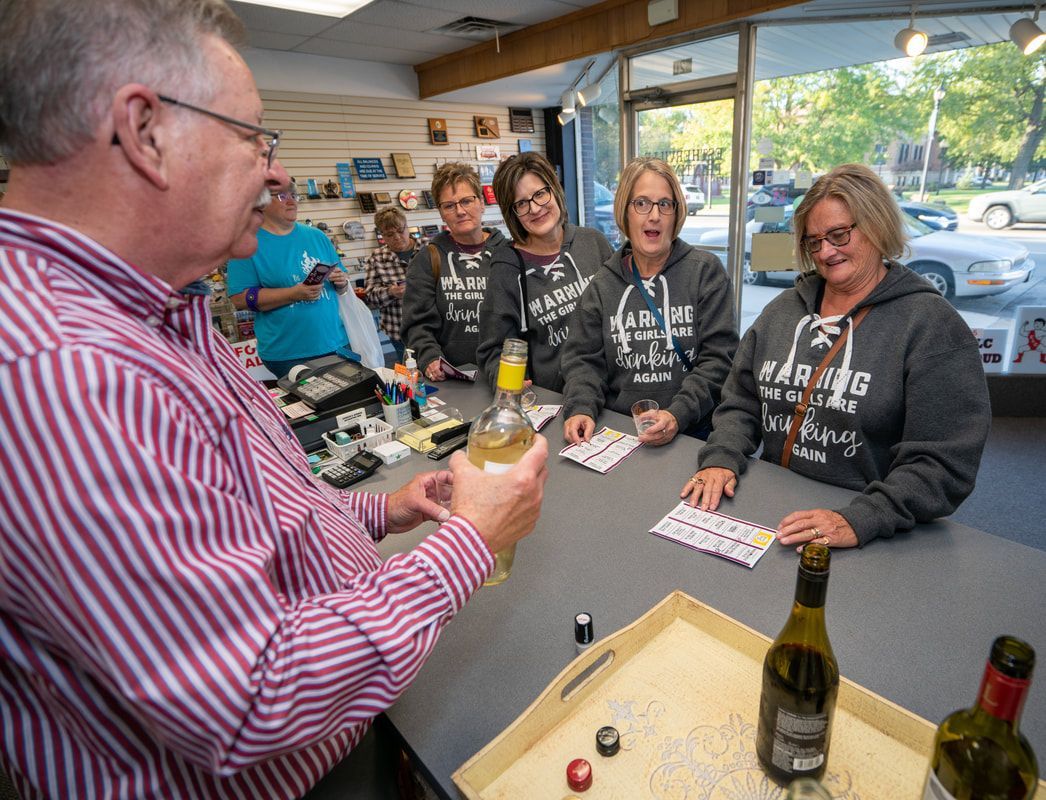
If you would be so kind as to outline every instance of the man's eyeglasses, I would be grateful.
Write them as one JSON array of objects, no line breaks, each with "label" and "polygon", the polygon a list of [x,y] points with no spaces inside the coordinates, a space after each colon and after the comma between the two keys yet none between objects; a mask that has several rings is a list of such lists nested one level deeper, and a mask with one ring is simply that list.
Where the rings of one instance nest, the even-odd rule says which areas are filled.
[{"label": "man's eyeglasses", "polygon": [[454,213],[457,206],[461,207],[462,211],[468,212],[473,205],[478,202],[478,197],[473,195],[464,197],[457,201],[449,201],[441,203],[438,206],[440,211],[445,214],[450,214]]},{"label": "man's eyeglasses", "polygon": [[391,228],[385,229],[381,231],[382,236],[388,238],[403,235],[406,231],[406,226],[398,228]]},{"label": "man's eyeglasses", "polygon": [[517,218],[531,214],[531,203],[540,208],[548,205],[552,198],[552,193],[549,187],[545,186],[533,194],[530,198],[522,199],[514,202],[511,207]]},{"label": "man's eyeglasses", "polygon": [[649,215],[654,207],[657,206],[661,215],[670,216],[674,214],[678,205],[677,201],[665,198],[655,202],[645,197],[639,197],[629,202],[636,212],[642,215]]},{"label": "man's eyeglasses", "polygon": [[281,202],[286,203],[292,201],[296,201],[296,196],[293,192],[287,191],[272,194],[273,198]]},{"label": "man's eyeglasses", "polygon": [[[270,170],[275,159],[282,131],[269,129],[240,120],[162,95],[157,95],[158,99],[166,103],[188,109],[208,116],[231,125],[251,131],[259,136],[265,137],[266,149],[264,154],[267,159],[267,166]],[[114,133],[111,144],[119,145],[119,137]]]},{"label": "man's eyeglasses", "polygon": [[856,222],[847,227],[832,229],[822,236],[816,237],[804,237],[801,241],[802,247],[809,253],[816,253],[821,249],[822,241],[828,241],[832,246],[839,247],[847,245],[850,241],[851,237],[851,233],[856,226]]}]

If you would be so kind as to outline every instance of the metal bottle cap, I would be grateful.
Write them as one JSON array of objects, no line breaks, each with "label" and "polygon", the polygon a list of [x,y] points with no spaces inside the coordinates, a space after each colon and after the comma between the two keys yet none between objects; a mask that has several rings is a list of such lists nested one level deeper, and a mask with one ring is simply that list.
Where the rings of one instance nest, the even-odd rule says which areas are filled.
[{"label": "metal bottle cap", "polygon": [[566,774],[568,784],[572,791],[583,792],[592,786],[592,769],[590,764],[586,759],[578,758],[570,762],[567,767]]},{"label": "metal bottle cap", "polygon": [[575,642],[580,645],[590,645],[594,640],[594,631],[592,618],[590,614],[582,612],[575,616]]},{"label": "metal bottle cap", "polygon": [[596,733],[596,747],[597,751],[601,756],[608,757],[615,755],[620,750],[620,739],[618,730],[611,726],[602,726]]}]

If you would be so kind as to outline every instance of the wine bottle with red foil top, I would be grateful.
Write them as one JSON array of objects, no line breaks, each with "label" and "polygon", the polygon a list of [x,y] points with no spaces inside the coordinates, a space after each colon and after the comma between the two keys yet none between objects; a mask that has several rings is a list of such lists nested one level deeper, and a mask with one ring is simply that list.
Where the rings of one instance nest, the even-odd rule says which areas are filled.
[{"label": "wine bottle with red foil top", "polygon": [[956,711],[943,721],[937,731],[932,758],[923,796],[925,800],[1030,800],[1035,793],[1038,777],[1036,757],[1028,742],[1018,729],[1019,718],[1030,686],[1035,657],[1034,649],[1022,640],[1009,636],[1001,636],[993,643],[976,703],[972,708]]}]

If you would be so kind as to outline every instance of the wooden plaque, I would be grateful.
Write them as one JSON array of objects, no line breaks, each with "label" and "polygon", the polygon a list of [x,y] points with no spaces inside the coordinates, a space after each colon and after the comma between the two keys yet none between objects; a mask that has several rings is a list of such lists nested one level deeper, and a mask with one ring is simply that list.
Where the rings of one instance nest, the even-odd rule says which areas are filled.
[{"label": "wooden plaque", "polygon": [[527,108],[509,108],[510,122],[510,128],[512,132],[521,133],[533,133],[535,129],[533,117],[531,109]]},{"label": "wooden plaque", "polygon": [[405,178],[416,178],[416,173],[410,153],[392,153],[391,156],[394,168],[398,177]]},{"label": "wooden plaque", "polygon": [[477,138],[494,139],[500,138],[499,124],[497,118],[493,116],[486,116],[476,115],[474,118],[475,130]]},{"label": "wooden plaque", "polygon": [[433,145],[445,145],[449,143],[448,132],[445,119],[437,118],[429,118],[428,121],[430,140]]},{"label": "wooden plaque", "polygon": [[362,211],[366,213],[372,213],[376,211],[376,206],[374,194],[367,192],[358,192],[357,195],[360,205]]},{"label": "wooden plaque", "polygon": [[391,194],[388,192],[376,192],[374,195],[376,202],[386,204],[392,202]]}]

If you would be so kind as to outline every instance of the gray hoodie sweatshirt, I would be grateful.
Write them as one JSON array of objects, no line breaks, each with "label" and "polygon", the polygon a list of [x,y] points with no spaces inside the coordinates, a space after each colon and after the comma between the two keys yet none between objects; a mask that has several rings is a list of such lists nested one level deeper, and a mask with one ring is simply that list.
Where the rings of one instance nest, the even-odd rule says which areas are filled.
[{"label": "gray hoodie sweatshirt", "polygon": [[528,343],[529,376],[537,386],[560,392],[564,384],[561,362],[562,347],[570,332],[582,292],[612,251],[606,237],[597,230],[566,223],[559,259],[546,266],[526,266],[526,309],[519,259],[513,247],[499,249],[492,262],[490,284],[480,314],[480,342],[477,361],[490,385],[494,389],[503,341],[507,338],[525,338]]},{"label": "gray hoodie sweatshirt", "polygon": [[681,433],[707,419],[716,405],[738,343],[729,279],[718,258],[676,238],[664,268],[656,276],[642,282],[667,325],[694,366],[689,373],[673,348],[670,336],[662,329],[625,269],[622,258],[632,250],[629,244],[611,256],[583,293],[580,312],[563,352],[565,418],[581,413],[596,419],[604,406],[627,415],[637,399],[652,399],[675,417]]},{"label": "gray hoodie sweatshirt", "polygon": [[413,350],[419,367],[423,370],[442,355],[455,366],[476,363],[476,351],[479,340],[479,305],[486,291],[493,254],[508,242],[498,229],[483,228],[489,235],[482,250],[474,255],[460,251],[449,234],[444,232],[430,240],[442,253],[438,280],[434,278],[428,248],[421,248],[409,264],[403,303],[402,337],[406,347]]},{"label": "gray hoodie sweatshirt", "polygon": [[778,464],[794,411],[809,378],[858,307],[874,305],[820,378],[795,443],[789,469],[814,479],[863,492],[838,513],[847,519],[861,544],[953,512],[972,490],[990,423],[990,405],[976,340],[961,316],[922,278],[903,265],[892,263],[880,284],[845,317],[820,317],[818,310],[824,282],[819,276],[805,276],[767,305],[744,337],[723,392],[723,400],[714,417],[714,430],[698,457],[700,467],[725,467],[741,475],[748,457],[763,442],[762,459]]}]

